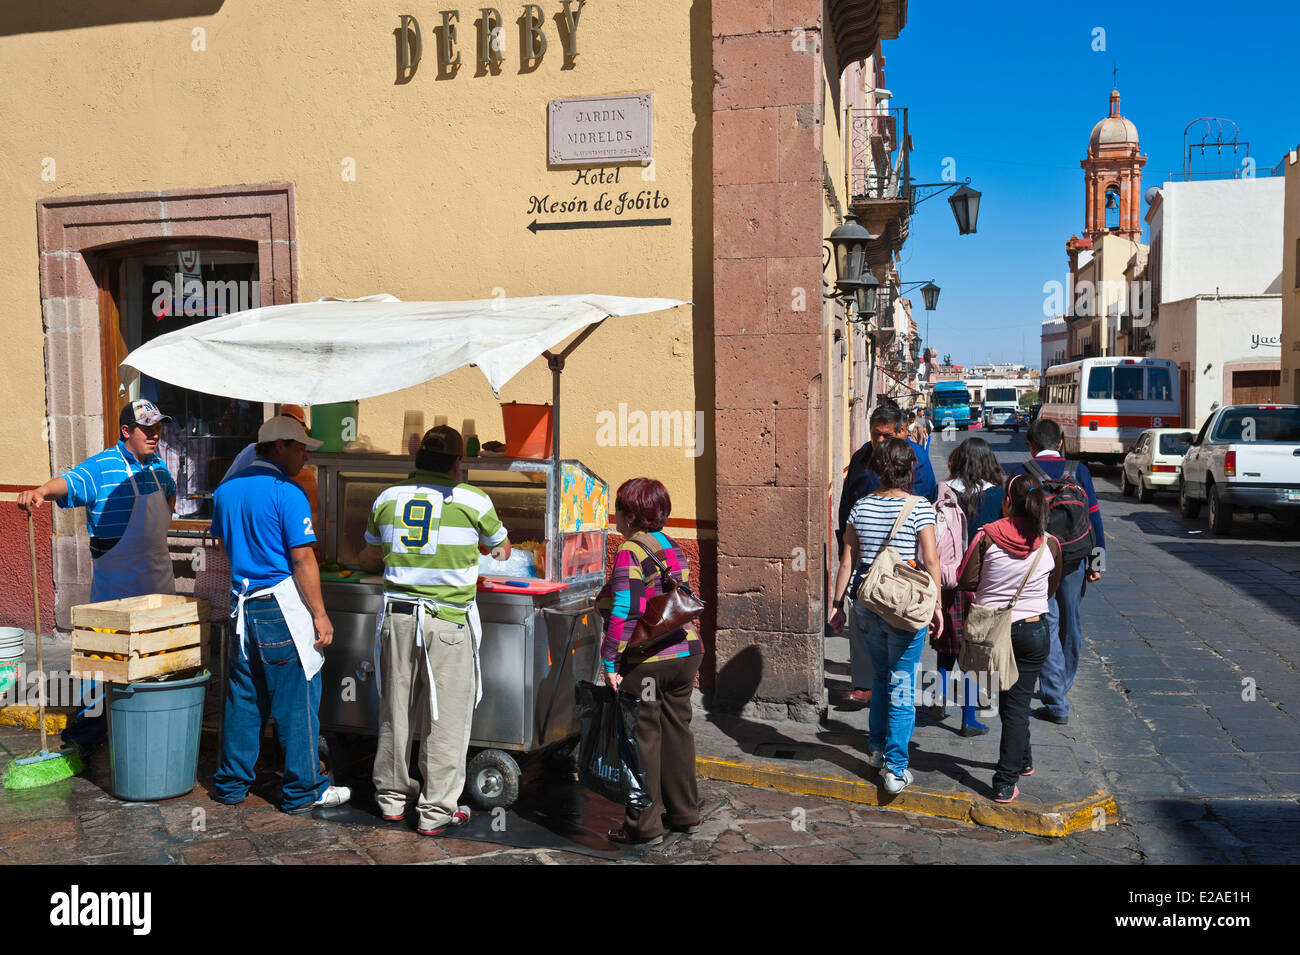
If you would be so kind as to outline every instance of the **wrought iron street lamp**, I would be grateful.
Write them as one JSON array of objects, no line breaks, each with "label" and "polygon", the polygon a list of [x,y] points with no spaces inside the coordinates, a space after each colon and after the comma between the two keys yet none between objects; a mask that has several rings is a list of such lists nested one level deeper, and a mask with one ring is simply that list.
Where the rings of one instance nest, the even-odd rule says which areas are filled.
[{"label": "wrought iron street lamp", "polygon": [[867,264],[867,245],[879,238],[860,224],[853,212],[845,214],[844,222],[837,226],[826,239],[836,270],[836,294],[827,298],[839,298],[847,305],[851,302],[856,309],[858,321],[868,322],[875,314],[875,293],[880,283],[872,274]]},{"label": "wrought iron street lamp", "polygon": [[[961,235],[975,234],[982,193],[969,187],[970,179],[968,178],[962,183],[916,183],[910,185],[912,197],[912,212],[923,201],[951,190],[956,190],[948,199]],[[923,189],[934,190],[926,194],[920,196],[918,191]]]},{"label": "wrought iron street lamp", "polygon": [[836,286],[844,296],[851,295],[859,282],[868,274],[866,259],[867,243],[878,239],[858,222],[855,214],[850,212],[845,215],[844,221],[831,232],[826,241],[830,244],[836,268]]},{"label": "wrought iron street lamp", "polygon": [[930,311],[935,310],[941,289],[932,279],[915,282],[903,283],[896,287],[899,292],[919,286],[922,294],[925,310]]},{"label": "wrought iron street lamp", "polygon": [[976,230],[980,201],[982,193],[970,188],[968,184],[963,184],[948,200],[951,206],[961,235],[974,234]]}]

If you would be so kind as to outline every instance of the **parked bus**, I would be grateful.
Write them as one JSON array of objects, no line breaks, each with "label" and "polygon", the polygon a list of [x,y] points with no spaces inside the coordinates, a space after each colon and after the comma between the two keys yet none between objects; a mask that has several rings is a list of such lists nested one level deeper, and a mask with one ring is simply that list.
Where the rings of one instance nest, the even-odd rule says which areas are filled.
[{"label": "parked bus", "polygon": [[941,381],[934,385],[932,396],[935,427],[941,430],[951,425],[966,431],[971,425],[970,394],[965,381]]},{"label": "parked bus", "polygon": [[1178,366],[1168,358],[1094,357],[1050,367],[1045,375],[1046,391],[1039,417],[1050,418],[1060,424],[1064,437],[1064,452],[1067,457],[1118,463],[1131,448],[1144,430],[1151,428],[1171,428],[1184,426],[1178,383]]}]

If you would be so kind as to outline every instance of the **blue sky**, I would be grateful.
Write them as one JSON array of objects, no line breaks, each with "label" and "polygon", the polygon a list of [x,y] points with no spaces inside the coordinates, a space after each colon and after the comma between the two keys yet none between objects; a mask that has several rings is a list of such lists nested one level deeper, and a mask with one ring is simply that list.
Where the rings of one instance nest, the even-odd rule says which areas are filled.
[{"label": "blue sky", "polygon": [[[977,235],[959,237],[945,195],[919,205],[899,265],[903,281],[934,279],[943,289],[937,311],[925,313],[918,294],[910,293],[924,338],[929,317],[929,344],[958,364],[1023,360],[1037,366],[1045,282],[1066,280],[1065,240],[1083,229],[1083,170],[1092,125],[1107,115],[1113,68],[1117,65],[1122,114],[1135,123],[1148,161],[1143,170],[1143,192],[1183,169],[1183,127],[1199,116],[1234,119],[1261,171],[1274,165],[1300,142],[1300,70],[1295,43],[1300,34],[1300,4],[1267,0],[1236,9],[1199,0],[1172,5],[1143,1],[1079,6],[1018,0],[981,5],[911,0],[908,23],[898,39],[884,43],[886,84],[894,94],[893,105],[908,107],[913,144],[912,175],[917,182],[940,182],[945,158],[955,159],[958,179],[968,177],[983,196]],[[1095,28],[1105,29],[1105,51],[1093,51]],[[1216,169],[1238,164],[1228,151]]]}]

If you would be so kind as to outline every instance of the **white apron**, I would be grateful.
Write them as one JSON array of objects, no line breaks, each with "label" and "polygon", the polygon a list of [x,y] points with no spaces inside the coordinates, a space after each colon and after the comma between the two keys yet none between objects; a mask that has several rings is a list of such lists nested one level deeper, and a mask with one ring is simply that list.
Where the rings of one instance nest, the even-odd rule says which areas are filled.
[{"label": "white apron", "polygon": [[[378,615],[375,636],[375,672],[378,693],[383,693],[381,660],[382,652],[382,628],[390,602],[418,603],[420,607],[415,611],[416,623],[416,646],[422,649],[430,690],[430,703],[432,718],[436,721],[439,717],[436,687],[424,637],[423,624],[423,610],[428,609],[431,614],[436,614],[438,603],[429,599],[385,592],[382,606]],[[474,649],[475,685],[475,709],[482,697],[482,684],[479,653],[482,629],[476,599],[466,608],[467,622]]]},{"label": "white apron", "polygon": [[323,666],[325,656],[315,645],[316,635],[312,615],[303,600],[294,577],[290,575],[272,587],[264,587],[249,593],[249,582],[247,578],[242,579],[242,585],[239,590],[231,589],[236,601],[231,613],[239,643],[241,654],[247,657],[245,638],[245,601],[250,598],[270,594],[274,596],[287,625],[306,678],[310,682]]},{"label": "white apron", "polygon": [[167,531],[171,518],[160,482],[157,491],[142,496],[129,463],[119,447],[118,452],[122,457],[134,495],[131,515],[123,535],[108,552],[93,560],[90,603],[156,593],[175,595],[175,584],[170,555],[167,546]]}]

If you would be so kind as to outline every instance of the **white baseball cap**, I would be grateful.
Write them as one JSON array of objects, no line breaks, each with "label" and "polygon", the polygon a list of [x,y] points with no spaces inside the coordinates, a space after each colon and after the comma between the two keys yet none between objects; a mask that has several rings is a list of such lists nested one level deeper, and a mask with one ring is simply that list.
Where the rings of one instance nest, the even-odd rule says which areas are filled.
[{"label": "white baseball cap", "polygon": [[308,451],[318,450],[324,442],[309,437],[302,423],[290,416],[282,414],[272,418],[263,423],[259,429],[257,439],[258,444],[277,440],[296,441],[304,444]]}]

